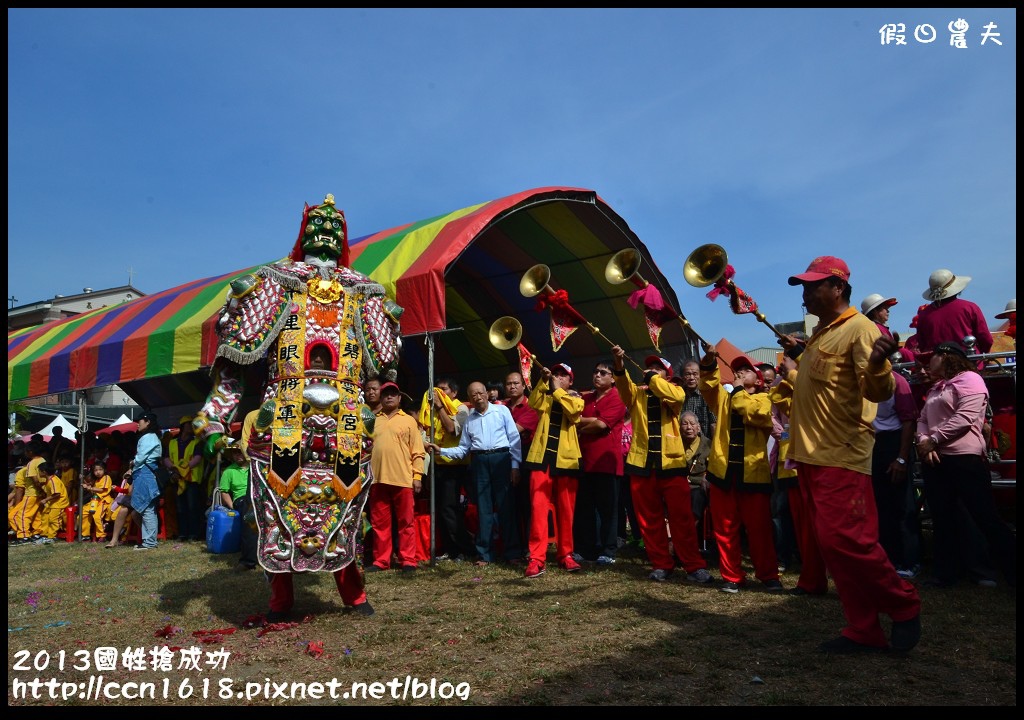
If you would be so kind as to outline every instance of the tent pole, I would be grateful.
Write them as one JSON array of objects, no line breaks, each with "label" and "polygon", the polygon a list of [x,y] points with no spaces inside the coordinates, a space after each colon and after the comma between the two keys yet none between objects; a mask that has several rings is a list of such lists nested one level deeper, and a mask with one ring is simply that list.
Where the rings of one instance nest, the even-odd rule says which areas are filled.
[{"label": "tent pole", "polygon": [[[430,500],[430,555],[429,562],[432,567],[436,565],[436,492],[435,473],[436,457],[430,456],[429,464]],[[424,341],[427,348],[428,374],[428,394],[431,400],[434,386],[434,338],[432,333],[426,332]],[[427,430],[428,442],[433,442],[434,414],[434,403],[430,401],[430,424]]]},{"label": "tent pole", "polygon": [[88,421],[86,411],[86,392],[82,390],[79,394],[79,404],[78,427],[80,434],[79,440],[80,454],[80,472],[78,486],[78,511],[76,515],[76,537],[78,541],[82,541],[82,529],[84,509],[84,482],[86,478],[85,459],[86,431],[88,427]]},{"label": "tent pole", "polygon": [[[436,564],[436,504],[435,473],[436,457],[430,455],[429,467],[430,489],[430,563],[432,567]],[[427,350],[428,376],[428,393],[432,393],[435,384],[434,375],[434,366],[435,344],[433,330],[422,333]],[[427,442],[433,442],[434,412],[434,407],[431,394],[430,411],[430,427],[426,430],[427,436]],[[463,331],[462,327],[443,329],[436,332],[446,332]],[[417,335],[402,336],[404,338],[411,338]]]}]

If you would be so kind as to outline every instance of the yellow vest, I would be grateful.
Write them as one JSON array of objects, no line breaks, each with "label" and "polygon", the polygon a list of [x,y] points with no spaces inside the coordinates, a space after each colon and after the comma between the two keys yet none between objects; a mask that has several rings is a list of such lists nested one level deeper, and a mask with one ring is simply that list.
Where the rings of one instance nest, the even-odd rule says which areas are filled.
[{"label": "yellow vest", "polygon": [[[189,470],[189,464],[194,454],[198,439],[194,438],[187,444],[183,456],[179,456],[180,438],[172,438],[168,447],[168,454],[171,461],[180,474],[187,474],[189,483],[198,483],[202,481],[204,465],[202,461]],[[183,493],[187,482],[179,479],[178,484],[178,493]]]}]

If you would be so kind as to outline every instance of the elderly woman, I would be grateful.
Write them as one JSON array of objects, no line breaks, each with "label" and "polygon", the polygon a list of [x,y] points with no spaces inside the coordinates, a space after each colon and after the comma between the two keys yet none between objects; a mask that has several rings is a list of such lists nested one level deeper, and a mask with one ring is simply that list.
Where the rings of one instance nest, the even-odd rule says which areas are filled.
[{"label": "elderly woman", "polygon": [[983,432],[988,395],[987,387],[963,347],[951,341],[937,344],[929,361],[928,373],[936,382],[929,390],[917,424],[916,447],[921,459],[926,498],[932,515],[934,538],[934,578],[925,584],[938,587],[949,587],[957,582],[957,502],[961,502],[987,540],[991,554],[1011,587],[1016,587],[1016,539],[1011,529],[1000,519],[993,500],[990,475],[986,462],[987,450]]},{"label": "elderly woman", "polygon": [[691,508],[696,524],[698,535],[698,541],[702,543],[706,538],[704,531],[710,528],[703,522],[708,505],[708,493],[707,464],[711,449],[710,439],[702,434],[700,422],[696,414],[691,411],[682,411],[680,418],[680,430],[686,461],[691,498]]}]

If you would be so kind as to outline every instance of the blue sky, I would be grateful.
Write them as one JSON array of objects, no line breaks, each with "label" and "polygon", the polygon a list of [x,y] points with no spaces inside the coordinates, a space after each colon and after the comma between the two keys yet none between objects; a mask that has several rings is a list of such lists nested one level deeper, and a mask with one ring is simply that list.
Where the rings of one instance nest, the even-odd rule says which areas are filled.
[{"label": "blue sky", "polygon": [[[785,282],[819,254],[835,254],[851,264],[854,303],[874,292],[898,298],[889,326],[905,336],[931,272],[942,267],[973,278],[962,296],[979,304],[992,325],[1016,290],[1016,15],[1013,9],[874,9],[823,10],[678,9],[672,10],[473,9],[191,10],[8,9],[8,294],[20,304],[128,283],[147,293],[282,257],[291,249],[303,206],[335,193],[353,238],[537,187],[563,185],[593,189],[631,226],[672,284],[688,320],[707,339],[725,337],[743,349],[775,345],[772,333],[750,316],[737,316],[683,280],[682,261],[698,245],[715,242],[727,250],[737,281],[775,324],[802,318],[800,291]],[[906,24],[906,45],[882,45],[879,29],[890,22]],[[966,49],[950,46],[948,24],[961,18],[969,24]],[[917,42],[913,28],[928,23],[938,32],[932,43]],[[989,22],[1003,44],[980,41]]]}]

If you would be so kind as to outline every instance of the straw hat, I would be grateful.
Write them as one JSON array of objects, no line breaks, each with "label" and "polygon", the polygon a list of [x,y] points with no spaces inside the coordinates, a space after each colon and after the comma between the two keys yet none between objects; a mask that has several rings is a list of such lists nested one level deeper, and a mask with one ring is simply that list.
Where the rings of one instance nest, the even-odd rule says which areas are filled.
[{"label": "straw hat", "polygon": [[957,295],[963,291],[972,278],[968,276],[957,276],[947,269],[940,269],[933,272],[929,278],[929,289],[922,294],[923,298],[932,302],[946,299]]},{"label": "straw hat", "polygon": [[994,316],[998,319],[1008,319],[1016,313],[1016,303],[1015,298],[1007,302],[1005,310],[1001,313]]}]

